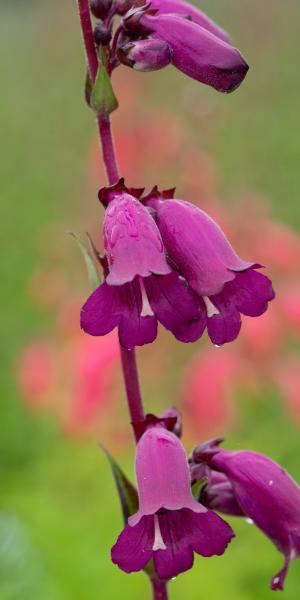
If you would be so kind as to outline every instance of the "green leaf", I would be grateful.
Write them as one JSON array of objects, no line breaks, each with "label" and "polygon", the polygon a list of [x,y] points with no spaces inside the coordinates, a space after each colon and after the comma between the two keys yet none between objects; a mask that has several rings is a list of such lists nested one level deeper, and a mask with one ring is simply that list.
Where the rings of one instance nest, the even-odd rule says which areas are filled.
[{"label": "green leaf", "polygon": [[101,282],[100,276],[90,255],[87,249],[79,237],[74,232],[70,232],[70,234],[75,240],[84,258],[89,278],[90,284],[93,290],[97,288]]},{"label": "green leaf", "polygon": [[101,51],[101,60],[99,64],[96,80],[90,98],[90,105],[97,115],[101,116],[109,114],[118,108],[118,102],[113,90],[110,78],[106,68],[106,56],[103,48]]},{"label": "green leaf", "polygon": [[207,483],[208,482],[208,478],[207,477],[203,477],[202,479],[196,481],[192,486],[192,493],[195,500],[199,501],[200,495],[203,488]]},{"label": "green leaf", "polygon": [[127,523],[128,517],[138,511],[138,494],[136,489],[133,485],[128,479],[112,456],[106,449],[102,447],[107,457],[110,464],[116,485],[119,496],[123,514],[124,522]]}]

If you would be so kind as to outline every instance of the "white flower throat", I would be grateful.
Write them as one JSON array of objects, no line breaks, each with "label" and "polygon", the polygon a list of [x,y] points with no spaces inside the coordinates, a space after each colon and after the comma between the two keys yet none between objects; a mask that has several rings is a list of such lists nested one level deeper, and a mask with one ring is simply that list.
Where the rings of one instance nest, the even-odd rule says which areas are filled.
[{"label": "white flower throat", "polygon": [[154,514],[154,536],[153,551],[160,550],[165,550],[166,546],[163,540],[160,528],[159,520],[158,515]]},{"label": "white flower throat", "polygon": [[154,312],[152,310],[147,294],[143,280],[140,276],[139,278],[139,282],[142,299],[142,309],[140,315],[141,317],[154,316]]},{"label": "white flower throat", "polygon": [[219,315],[220,313],[216,306],[213,304],[208,296],[204,296],[202,297],[206,307],[207,317],[210,318],[216,315]]}]

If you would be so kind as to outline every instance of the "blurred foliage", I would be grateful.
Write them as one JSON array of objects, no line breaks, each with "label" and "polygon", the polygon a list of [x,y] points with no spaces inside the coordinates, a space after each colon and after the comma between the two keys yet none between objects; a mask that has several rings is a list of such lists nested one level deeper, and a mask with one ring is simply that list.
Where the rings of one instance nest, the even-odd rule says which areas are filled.
[{"label": "blurred foliage", "polygon": [[[122,521],[111,475],[105,459],[97,447],[97,440],[75,441],[62,437],[55,422],[42,414],[38,418],[28,412],[18,394],[15,378],[16,358],[22,347],[38,332],[51,330],[51,319],[36,309],[28,292],[28,281],[34,269],[41,266],[50,246],[55,247],[67,270],[76,251],[65,234],[64,223],[76,231],[82,202],[87,206],[95,197],[85,185],[87,155],[94,123],[83,102],[84,63],[74,2],[2,0],[0,4],[0,57],[1,69],[0,124],[2,148],[0,166],[1,192],[1,217],[0,221],[2,302],[1,321],[1,409],[0,442],[1,479],[0,548],[0,600],[85,600],[97,597],[113,600],[121,589],[123,598],[139,599],[147,586],[143,574],[126,576],[110,563],[109,550],[121,528]],[[274,214],[300,229],[299,191],[300,187],[298,121],[300,86],[296,68],[300,8],[297,0],[254,0],[203,0],[202,7],[229,30],[251,65],[248,79],[236,94],[225,97],[185,79],[172,69],[156,74],[142,75],[144,88],[143,108],[150,119],[152,102],[179,115],[190,129],[191,140],[217,159],[224,199],[250,191],[266,194],[271,201]],[[224,557],[211,559],[198,558],[194,569],[170,584],[171,599],[187,598],[193,600],[208,595],[213,600],[228,594],[232,600],[265,599],[272,597],[266,583],[279,567],[282,558],[259,531],[244,523],[231,520],[238,536]],[[243,417],[228,441],[229,447],[247,447],[264,452],[280,462],[300,481],[299,428],[288,419],[275,392],[257,402],[244,394],[240,399]],[[171,398],[189,350],[178,348],[176,362],[165,376]],[[285,597],[292,600],[298,596],[300,580],[300,561],[291,566]],[[165,405],[155,381],[144,388],[149,407]],[[132,450],[121,456],[122,467],[132,477]],[[83,287],[83,268],[70,267],[74,281]],[[179,164],[165,175],[167,185],[172,186]],[[145,360],[150,354],[147,349],[141,352]]]}]

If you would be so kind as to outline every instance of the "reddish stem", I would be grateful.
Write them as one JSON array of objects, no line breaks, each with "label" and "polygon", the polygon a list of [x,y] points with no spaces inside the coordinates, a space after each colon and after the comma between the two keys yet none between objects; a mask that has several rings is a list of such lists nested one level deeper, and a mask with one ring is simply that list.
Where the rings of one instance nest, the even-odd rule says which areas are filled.
[{"label": "reddish stem", "polygon": [[[121,347],[121,354],[123,373],[131,421],[142,421],[144,417],[143,407],[139,383],[135,354],[135,350],[128,350]],[[109,114],[97,117],[99,134],[102,149],[103,159],[109,184],[113,184],[119,179],[119,175],[112,135]],[[94,41],[92,24],[90,11],[89,0],[78,0],[79,14],[87,61],[92,78],[95,82],[98,68],[98,59]]]},{"label": "reddish stem", "polygon": [[168,600],[167,582],[162,581],[154,578],[155,579],[151,579],[152,588],[153,594],[153,600]]},{"label": "reddish stem", "polygon": [[98,69],[98,61],[97,52],[94,40],[92,23],[90,9],[89,0],[78,0],[78,5],[81,27],[85,49],[86,56],[87,62],[92,80],[95,81]]}]

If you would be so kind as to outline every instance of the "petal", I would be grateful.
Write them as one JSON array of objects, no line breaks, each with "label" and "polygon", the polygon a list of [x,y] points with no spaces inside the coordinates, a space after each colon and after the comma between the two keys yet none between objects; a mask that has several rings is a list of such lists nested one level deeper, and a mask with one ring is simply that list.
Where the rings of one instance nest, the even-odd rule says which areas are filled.
[{"label": "petal", "polygon": [[284,589],[284,584],[286,577],[288,573],[289,565],[290,561],[288,557],[285,557],[284,564],[283,568],[276,574],[273,576],[270,582],[270,587],[273,591],[282,590]]},{"label": "petal", "polygon": [[206,323],[205,312],[200,310],[200,305],[199,300],[195,293],[190,289],[185,281],[177,273],[173,272],[171,274],[161,277],[153,277],[145,279],[145,285],[150,303],[158,319],[165,328],[171,331],[178,340],[185,342],[192,342],[200,338],[205,328]]},{"label": "petal", "polygon": [[90,296],[84,305],[81,311],[81,328],[87,333],[94,336],[100,336],[105,335],[112,330],[119,324],[123,308],[122,307],[121,298],[119,292],[119,288],[115,288],[107,285],[104,281]]},{"label": "petal", "polygon": [[229,34],[221,28],[204,13],[194,6],[183,0],[151,0],[151,9],[157,9],[159,14],[175,14],[186,18],[190,18],[193,22],[198,24],[226,42],[230,42]]},{"label": "petal", "polygon": [[156,204],[158,224],[166,250],[193,290],[201,296],[211,296],[221,292],[225,283],[234,279],[236,275],[233,271],[245,270],[250,267],[252,263],[244,261],[238,257],[221,229],[206,213],[190,203],[180,200],[167,200]]},{"label": "petal", "polygon": [[129,524],[134,525],[145,515],[154,514],[162,508],[173,510],[188,508],[197,512],[207,512],[205,508],[193,498],[191,490],[189,466],[184,448],[179,439],[171,432],[160,426],[156,426],[147,430],[140,439],[137,446],[136,463],[136,475],[139,497],[139,511],[129,518]]},{"label": "petal", "polygon": [[238,310],[245,315],[254,317],[262,315],[267,310],[268,304],[275,296],[271,281],[268,277],[251,268],[236,274],[235,280],[225,285],[223,295],[225,294],[233,300]]},{"label": "petal", "polygon": [[121,285],[132,280],[137,276],[148,277],[151,273],[162,274],[168,274],[171,270],[166,261],[161,236],[154,220],[146,208],[130,194],[124,193],[109,203],[105,213],[104,224],[104,240],[110,271],[106,281],[110,285]]},{"label": "petal", "polygon": [[134,281],[119,288],[122,301],[123,311],[120,321],[119,328],[119,339],[122,346],[128,349],[132,349],[136,346],[141,346],[154,341],[157,335],[157,321],[155,316],[141,316],[142,308],[142,301],[140,287],[138,281]]},{"label": "petal", "polygon": [[191,536],[190,542],[194,551],[203,556],[207,557],[215,555],[222,555],[230,542],[235,535],[230,526],[220,517],[209,509],[207,512],[198,514],[189,511],[189,521],[190,527],[193,532],[193,536]]},{"label": "petal", "polygon": [[192,534],[190,530],[188,516],[187,518],[188,511],[167,511],[159,516],[159,521],[162,538],[166,546],[166,550],[158,550],[153,553],[153,558],[156,571],[159,577],[164,580],[169,580],[181,573],[190,569],[193,565],[194,560],[193,551],[189,543],[189,539]]},{"label": "petal", "polygon": [[209,336],[214,345],[220,346],[235,340],[239,333],[241,326],[241,318],[239,312],[231,300],[226,297],[226,295],[220,294],[220,295],[211,297],[210,299],[213,304],[218,310],[219,314],[207,318],[207,328]]},{"label": "petal", "polygon": [[139,571],[144,568],[151,558],[152,554],[152,549],[154,542],[154,522],[153,517],[145,517],[135,526],[126,525],[125,527],[119,536],[116,544],[112,547],[111,554],[112,562],[118,565],[120,569],[128,573]]},{"label": "petal", "polygon": [[217,515],[211,511],[204,513],[197,514],[189,510],[183,510],[181,511],[169,511],[159,514],[159,521],[162,538],[166,546],[166,550],[157,550],[153,555],[155,567],[160,578],[165,579],[170,579],[178,574],[191,568],[193,564],[193,550],[205,557],[223,554],[228,544],[235,535],[229,525]]},{"label": "petal", "polygon": [[167,42],[172,52],[171,61],[175,67],[194,79],[210,86],[221,92],[229,93],[235,90],[241,83],[245,77],[249,67],[238,50],[196,23],[173,14],[158,14],[158,16],[143,15],[141,22],[144,26],[154,30],[155,36]]}]

